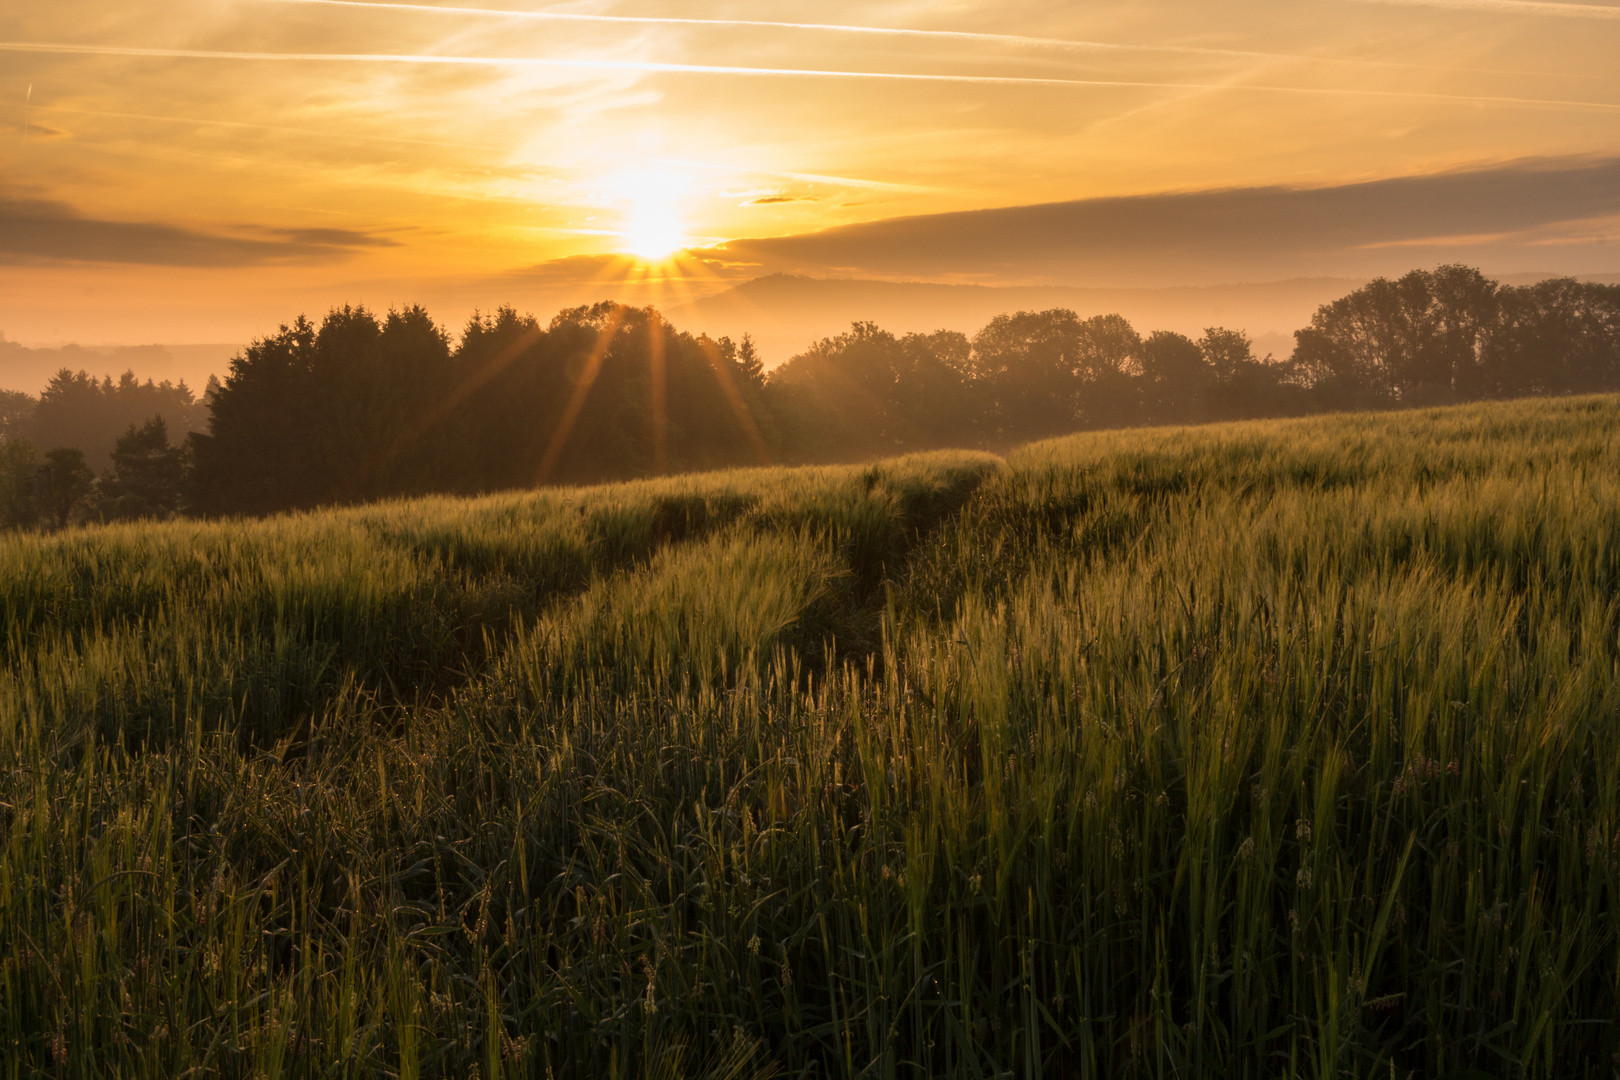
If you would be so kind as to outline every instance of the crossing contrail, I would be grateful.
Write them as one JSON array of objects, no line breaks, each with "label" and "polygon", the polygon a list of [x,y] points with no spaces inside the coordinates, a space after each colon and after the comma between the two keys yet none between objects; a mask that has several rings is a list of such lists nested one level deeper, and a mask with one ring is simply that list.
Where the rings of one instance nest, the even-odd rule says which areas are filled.
[{"label": "crossing contrail", "polygon": [[926,38],[1079,50],[1154,51],[1206,55],[1285,58],[1270,53],[1189,46],[1132,45],[1045,37],[981,32],[936,30],[771,20],[615,15],[434,5],[372,0],[261,0],[265,2],[355,8],[397,10],[453,15],[467,15],[530,20],[643,25],[673,25],[811,30],[855,34]]},{"label": "crossing contrail", "polygon": [[576,58],[488,57],[400,54],[229,51],[33,42],[0,42],[0,51],[52,54],[266,62],[306,62],[537,68],[573,70],[801,78],[1037,87],[1203,90],[1330,97],[1350,97],[1620,111],[1620,104],[1577,100],[1339,88],[1298,87],[1243,83],[1224,83],[860,71],[829,69],[741,66]]},{"label": "crossing contrail", "polygon": [[1417,6],[1461,10],[1470,10],[1505,14],[1538,15],[1567,18],[1620,20],[1620,7],[1553,2],[1546,0],[1362,0],[1362,2],[1379,3],[1398,6]]},{"label": "crossing contrail", "polygon": [[312,52],[262,52],[37,42],[0,42],[0,51],[79,55],[253,61],[364,63],[500,67],[535,67],[585,70],[890,80],[980,84],[1124,87],[1180,87],[1197,84],[1126,80],[1087,80],[1056,77],[910,73],[701,64],[583,58],[483,57],[425,54],[328,53]]}]

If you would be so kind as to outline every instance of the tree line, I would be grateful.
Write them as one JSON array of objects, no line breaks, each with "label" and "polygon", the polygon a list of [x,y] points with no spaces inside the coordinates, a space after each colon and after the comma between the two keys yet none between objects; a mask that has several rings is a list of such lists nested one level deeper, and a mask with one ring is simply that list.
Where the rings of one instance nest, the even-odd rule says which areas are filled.
[{"label": "tree line", "polygon": [[207,427],[208,407],[185,383],[140,381],[128,370],[117,381],[62,368],[38,396],[0,389],[0,525],[61,527],[75,520],[161,516],[175,512],[183,505],[187,480],[184,438]]},{"label": "tree line", "polygon": [[15,393],[0,399],[0,513],[12,526],[140,516],[250,514],[434,492],[466,493],[553,483],[582,483],[738,465],[844,460],[941,447],[1006,447],[1027,440],[1095,428],[1259,418],[1524,396],[1620,390],[1620,287],[1556,279],[1525,287],[1503,286],[1468,266],[1445,266],[1370,283],[1316,311],[1287,360],[1255,356],[1245,333],[1215,326],[1196,338],[1161,330],[1142,336],[1119,314],[1083,318],[1066,309],[1001,314],[973,336],[951,331],[898,336],[865,321],[813,345],[767,374],[747,335],[739,342],[678,331],[653,310],[606,303],[563,310],[546,325],[509,307],[473,316],[455,340],[419,306],[378,316],[362,308],[333,309],[318,326],[303,317],[247,347],[198,402],[185,387],[60,372],[37,402]]}]

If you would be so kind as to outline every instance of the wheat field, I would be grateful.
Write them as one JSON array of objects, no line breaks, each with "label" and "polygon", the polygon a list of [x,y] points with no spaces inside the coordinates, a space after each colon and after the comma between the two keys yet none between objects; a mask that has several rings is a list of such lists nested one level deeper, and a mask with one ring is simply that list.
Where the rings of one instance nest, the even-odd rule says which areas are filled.
[{"label": "wheat field", "polygon": [[13,1077],[1062,1077],[1613,1076],[1620,1061],[1616,892],[1620,846],[1620,398],[1588,397],[1290,421],[1084,434],[993,455],[939,452],[850,467],[723,472],[599,487],[404,501],[255,520],[120,525],[0,537],[5,653],[0,675],[0,1068]]}]

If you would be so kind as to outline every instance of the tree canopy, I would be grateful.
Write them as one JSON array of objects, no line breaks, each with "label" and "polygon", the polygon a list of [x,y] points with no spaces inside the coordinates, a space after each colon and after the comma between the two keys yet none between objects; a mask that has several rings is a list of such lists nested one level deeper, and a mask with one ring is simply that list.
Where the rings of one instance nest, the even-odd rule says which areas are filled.
[{"label": "tree canopy", "polygon": [[509,307],[471,317],[457,344],[419,307],[378,317],[363,308],[336,308],[317,326],[302,318],[246,348],[211,399],[210,431],[192,438],[194,506],[208,513],[249,513],[434,491],[472,492],[552,482],[581,482],[768,460],[758,358],[729,342],[679,333],[655,311],[607,303],[561,311],[547,326]]},{"label": "tree canopy", "polygon": [[140,381],[132,371],[126,371],[116,380],[109,376],[98,379],[86,372],[63,369],[53,376],[31,409],[19,402],[7,403],[10,411],[23,414],[16,422],[17,434],[43,446],[73,446],[83,450],[88,466],[97,472],[110,466],[114,441],[132,424],[142,424],[154,416],[162,416],[169,429],[180,434],[205,428],[208,420],[207,408],[185,383]]}]

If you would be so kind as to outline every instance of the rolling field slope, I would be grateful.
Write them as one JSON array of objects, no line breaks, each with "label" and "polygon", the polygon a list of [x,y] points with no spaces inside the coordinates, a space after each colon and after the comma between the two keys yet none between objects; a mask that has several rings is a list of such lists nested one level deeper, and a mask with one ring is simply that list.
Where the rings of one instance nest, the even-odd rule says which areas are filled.
[{"label": "rolling field slope", "polygon": [[936,453],[853,467],[728,472],[601,487],[399,502],[260,520],[129,525],[0,537],[0,1041],[4,1076],[660,1077],[839,1076],[1610,1076],[1620,1055],[1620,937],[1620,398],[1588,397],[1295,421],[1086,434],[992,455]]}]

